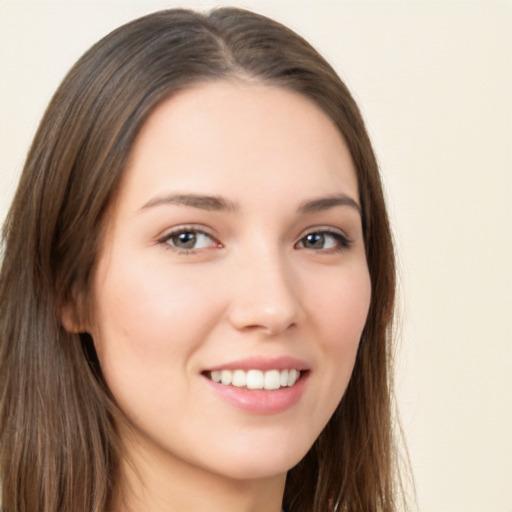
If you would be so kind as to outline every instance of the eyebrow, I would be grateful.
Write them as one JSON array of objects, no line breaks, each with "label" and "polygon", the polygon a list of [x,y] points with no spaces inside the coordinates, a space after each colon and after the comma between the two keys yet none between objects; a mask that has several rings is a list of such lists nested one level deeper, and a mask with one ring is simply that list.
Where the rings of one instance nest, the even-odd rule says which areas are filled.
[{"label": "eyebrow", "polygon": [[218,196],[203,195],[195,194],[170,194],[153,198],[140,209],[143,210],[157,206],[171,204],[187,206],[209,211],[232,211],[236,210],[235,204],[229,200]]},{"label": "eyebrow", "polygon": [[315,199],[302,204],[298,209],[299,213],[313,213],[329,209],[338,206],[348,206],[355,209],[362,216],[362,211],[360,206],[354,199],[347,195],[343,194],[338,194],[333,196]]},{"label": "eyebrow", "polygon": [[[156,206],[172,204],[187,206],[209,211],[223,211],[230,212],[238,209],[235,203],[223,197],[217,196],[194,194],[168,194],[170,195],[157,196],[146,203],[140,210],[145,210]],[[298,213],[307,214],[326,210],[338,206],[348,206],[353,208],[361,215],[361,208],[355,200],[344,194],[338,194],[333,196],[311,200],[300,205],[298,209]]]}]

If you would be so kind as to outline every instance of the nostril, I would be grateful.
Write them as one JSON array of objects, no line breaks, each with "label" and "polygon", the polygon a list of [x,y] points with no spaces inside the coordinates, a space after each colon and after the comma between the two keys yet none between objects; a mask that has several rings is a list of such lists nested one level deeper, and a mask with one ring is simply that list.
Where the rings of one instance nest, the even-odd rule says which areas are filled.
[{"label": "nostril", "polygon": [[270,336],[274,336],[279,335],[283,333],[296,327],[296,322],[286,323],[282,323],[266,321],[265,323],[263,320],[260,324],[256,324],[246,325],[238,329],[243,332],[261,331],[265,332]]}]

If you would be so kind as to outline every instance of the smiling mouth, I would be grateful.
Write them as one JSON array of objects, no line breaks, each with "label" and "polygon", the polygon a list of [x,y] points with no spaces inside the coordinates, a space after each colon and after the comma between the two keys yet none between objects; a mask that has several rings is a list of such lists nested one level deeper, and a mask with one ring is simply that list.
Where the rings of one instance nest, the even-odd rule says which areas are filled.
[{"label": "smiling mouth", "polygon": [[208,371],[203,373],[206,377],[214,382],[219,384],[252,390],[267,390],[271,391],[294,386],[301,377],[306,372],[295,369],[290,369],[280,370],[274,369],[265,371],[253,369],[247,371],[239,369],[235,370],[226,370]]}]

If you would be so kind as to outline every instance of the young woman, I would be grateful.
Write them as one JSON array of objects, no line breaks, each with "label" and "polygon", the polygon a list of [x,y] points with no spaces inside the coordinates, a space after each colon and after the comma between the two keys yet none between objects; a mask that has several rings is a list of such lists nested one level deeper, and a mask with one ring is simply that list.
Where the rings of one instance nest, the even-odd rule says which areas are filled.
[{"label": "young woman", "polygon": [[395,511],[397,492],[391,411],[390,337],[395,285],[393,249],[377,165],[358,107],[336,73],[310,45],[284,26],[250,12],[220,8],[206,15],[183,10],[157,12],[121,27],[96,44],[74,66],[54,96],[37,133],[3,232],[4,255],[0,285],[0,436],[3,509],[7,512],[247,511],[260,512]]}]

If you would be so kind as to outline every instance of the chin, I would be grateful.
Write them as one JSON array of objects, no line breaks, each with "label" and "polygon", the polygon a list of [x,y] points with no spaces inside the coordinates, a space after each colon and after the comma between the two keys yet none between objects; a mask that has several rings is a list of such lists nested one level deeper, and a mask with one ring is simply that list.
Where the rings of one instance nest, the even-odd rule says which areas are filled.
[{"label": "chin", "polygon": [[[245,480],[269,478],[285,474],[300,462],[312,446],[310,444],[301,448],[296,441],[293,446],[285,447],[275,444],[268,449],[258,450],[252,453],[248,450],[241,454],[233,455],[232,460],[225,460],[222,469],[225,476],[237,480]],[[219,471],[218,465],[216,470]]]}]

